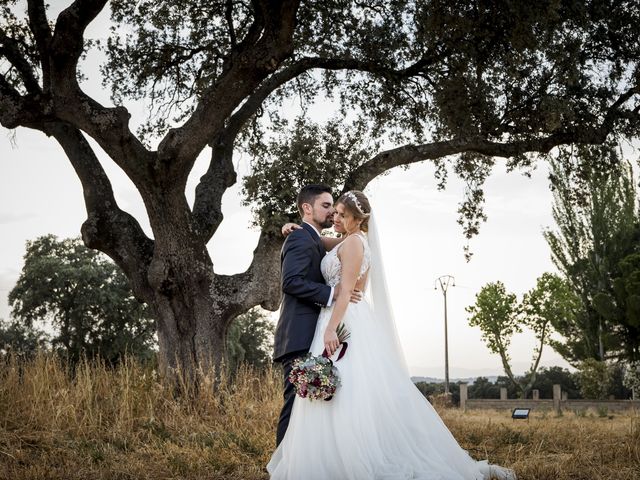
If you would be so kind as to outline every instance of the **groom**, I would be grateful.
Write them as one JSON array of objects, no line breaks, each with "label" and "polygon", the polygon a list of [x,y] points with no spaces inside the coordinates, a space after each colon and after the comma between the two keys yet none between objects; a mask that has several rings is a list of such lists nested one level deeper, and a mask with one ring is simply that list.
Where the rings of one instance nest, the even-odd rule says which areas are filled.
[{"label": "groom", "polygon": [[[284,376],[284,402],[278,423],[276,442],[278,446],[283,438],[287,429],[295,395],[294,386],[289,382],[288,377],[295,359],[308,353],[315,331],[317,320],[322,307],[329,306],[339,296],[339,286],[332,288],[325,284],[320,268],[320,262],[327,252],[321,241],[321,229],[332,227],[333,221],[333,201],[331,188],[327,185],[314,184],[303,186],[297,197],[297,206],[303,221],[302,227],[292,231],[285,240],[281,254],[281,282],[283,294],[280,315],[275,334],[274,347],[274,361],[282,364]],[[360,300],[357,291],[351,300]]]}]

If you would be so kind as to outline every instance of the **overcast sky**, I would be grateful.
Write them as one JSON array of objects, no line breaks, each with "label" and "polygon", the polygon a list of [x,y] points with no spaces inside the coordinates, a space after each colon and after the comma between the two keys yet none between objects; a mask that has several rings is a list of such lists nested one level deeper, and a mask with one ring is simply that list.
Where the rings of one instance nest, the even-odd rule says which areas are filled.
[{"label": "overcast sky", "polygon": [[[463,185],[452,174],[445,192],[437,191],[433,166],[429,162],[397,170],[372,182],[368,189],[379,223],[389,287],[400,336],[412,374],[444,377],[443,295],[433,287],[436,277],[446,274],[455,275],[456,287],[449,290],[449,363],[452,377],[502,373],[499,356],[490,353],[482,341],[479,329],[469,327],[465,307],[473,303],[475,294],[488,282],[500,280],[519,297],[535,285],[536,278],[546,271],[556,271],[550,259],[550,252],[542,236],[542,229],[553,225],[546,167],[541,163],[531,179],[515,173],[506,174],[503,161],[499,161],[485,187],[487,223],[482,225],[480,235],[471,241],[473,260],[468,264],[463,257],[464,238],[457,222],[457,207],[462,197]],[[23,264],[25,241],[50,233],[62,238],[79,235],[80,227],[86,217],[80,183],[58,144],[38,132],[20,129],[12,133],[0,128],[0,318],[8,318],[7,294],[16,282]],[[227,191],[223,199],[224,221],[209,246],[216,272],[228,274],[244,271],[249,264],[259,233],[250,227],[251,215],[248,208],[242,206],[237,185]],[[117,166],[93,143],[112,182],[119,205],[138,219],[147,233],[151,233],[139,194]],[[526,332],[514,338],[510,351],[516,372],[523,373],[530,365],[535,343],[533,334]],[[83,88],[105,104],[109,104],[107,93],[100,86],[97,55],[89,55],[84,71],[90,79]],[[205,171],[208,157],[206,152],[197,162],[190,177],[187,195],[191,202],[196,182]],[[541,365],[569,366],[558,354],[546,346]],[[95,37],[104,37],[109,16],[104,11],[88,32]],[[143,119],[144,104],[129,104],[134,122]],[[238,169],[246,172],[247,158],[237,157]]]}]

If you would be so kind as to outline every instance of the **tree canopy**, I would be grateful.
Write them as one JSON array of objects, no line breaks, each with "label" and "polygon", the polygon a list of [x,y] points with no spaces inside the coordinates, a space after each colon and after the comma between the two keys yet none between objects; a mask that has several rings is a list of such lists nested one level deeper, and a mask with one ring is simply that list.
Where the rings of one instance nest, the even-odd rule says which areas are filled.
[{"label": "tree canopy", "polygon": [[[393,168],[427,160],[436,162],[440,184],[445,184],[448,166],[468,184],[458,212],[467,238],[476,234],[484,218],[482,185],[499,157],[507,157],[506,168],[526,171],[558,145],[591,145],[637,137],[639,114],[640,9],[634,0],[549,1],[373,0],[365,2],[342,0],[251,0],[173,1],[73,0],[55,18],[42,0],[0,0],[0,124],[7,129],[32,128],[54,138],[62,147],[82,183],[88,218],[81,227],[84,244],[108,254],[124,271],[136,296],[148,303],[157,322],[161,356],[166,366],[201,365],[224,358],[225,336],[232,319],[258,305],[275,311],[279,303],[278,253],[283,239],[274,236],[273,223],[283,219],[272,212],[291,212],[291,199],[300,179],[315,182],[316,169],[303,170],[317,158],[339,166],[328,178],[337,183],[336,190],[363,189],[373,178]],[[223,221],[222,194],[238,180],[233,157],[235,151],[248,152],[254,167],[244,183],[247,201],[254,205],[262,232],[249,269],[236,275],[218,275],[206,246]],[[143,198],[153,235],[147,237],[135,218],[118,206],[110,181],[86,137],[91,137],[131,180]],[[82,70],[82,57],[96,48],[102,48],[107,58],[100,73],[103,85],[113,93],[111,105],[103,105],[84,91],[81,79],[99,75]],[[293,98],[299,100],[303,110],[314,101],[334,103],[337,116],[326,123],[288,120],[287,107]],[[113,30],[106,44],[86,37],[87,28],[109,3]],[[198,181],[193,204],[188,203],[185,188],[194,163],[203,150],[211,156],[207,171]],[[150,116],[139,128],[131,124],[126,102],[139,99],[148,103]],[[300,140],[317,136],[323,141],[305,147]],[[290,156],[278,157],[287,146],[294,146]]]},{"label": "tree canopy", "polygon": [[578,176],[558,160],[551,161],[554,193],[553,214],[557,228],[546,230],[544,234],[551,250],[552,259],[567,281],[578,301],[575,315],[568,317],[556,317],[552,322],[555,330],[565,338],[561,341],[553,341],[552,346],[570,362],[576,364],[590,358],[596,360],[622,359],[635,360],[640,356],[640,319],[637,308],[640,271],[638,256],[640,245],[640,205],[631,164],[625,162],[606,169],[601,168],[607,163],[607,156],[616,154],[607,149],[603,152],[576,152],[575,155],[593,156],[603,162],[593,162],[594,168],[587,169]]},{"label": "tree canopy", "polygon": [[[481,328],[482,337],[490,351],[500,355],[505,373],[522,398],[526,398],[535,383],[544,345],[548,343],[552,324],[559,321],[568,321],[575,315],[577,299],[565,281],[556,275],[545,273],[536,281],[536,286],[524,295],[520,303],[515,294],[507,292],[505,285],[500,281],[486,284],[476,296],[476,303],[465,308],[470,315],[468,324]],[[524,378],[517,378],[511,367],[508,349],[513,335],[523,331],[524,326],[534,333],[538,344],[534,352],[531,366]]]},{"label": "tree canopy", "polygon": [[119,268],[106,256],[84,246],[79,238],[58,240],[54,235],[46,235],[27,243],[24,266],[17,282],[8,297],[13,317],[21,326],[14,339],[20,345],[33,337],[37,331],[36,327],[45,325],[55,330],[50,339],[51,346],[75,363],[84,355],[90,358],[97,356],[112,364],[120,361],[126,353],[145,359],[154,356],[154,336],[155,326],[147,307],[134,298],[127,279]]}]

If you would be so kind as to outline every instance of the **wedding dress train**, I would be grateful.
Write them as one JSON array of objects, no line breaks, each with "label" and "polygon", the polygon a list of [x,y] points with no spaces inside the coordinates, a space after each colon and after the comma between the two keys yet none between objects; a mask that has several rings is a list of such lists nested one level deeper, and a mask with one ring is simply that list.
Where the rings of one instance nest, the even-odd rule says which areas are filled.
[{"label": "wedding dress train", "polygon": [[[267,467],[272,480],[463,480],[497,478],[516,478],[510,470],[490,465],[485,461],[475,461],[458,444],[435,410],[414,385],[409,376],[403,359],[398,361],[394,337],[390,339],[388,312],[379,312],[372,307],[375,297],[348,306],[343,322],[350,333],[348,350],[343,358],[335,363],[340,375],[341,385],[331,401],[310,400],[296,397],[286,435],[274,453]],[[339,245],[326,255],[322,262],[322,271],[328,285],[336,285],[340,278],[340,261],[337,255]],[[310,351],[320,356],[324,348],[324,332],[333,311],[327,307],[320,314]],[[361,237],[363,242],[364,256],[361,274],[366,272],[371,262],[370,248],[366,239]]]}]

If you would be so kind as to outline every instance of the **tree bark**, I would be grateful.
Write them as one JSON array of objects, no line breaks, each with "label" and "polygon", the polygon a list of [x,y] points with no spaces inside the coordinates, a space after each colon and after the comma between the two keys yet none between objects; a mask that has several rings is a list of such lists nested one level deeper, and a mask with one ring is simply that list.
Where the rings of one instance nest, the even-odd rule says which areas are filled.
[{"label": "tree bark", "polygon": [[277,255],[283,240],[262,234],[254,255],[254,260],[247,271],[232,276],[216,275],[203,236],[194,235],[194,224],[185,197],[181,191],[156,190],[151,197],[145,199],[155,237],[153,255],[148,270],[148,280],[153,294],[147,300],[152,307],[157,321],[161,369],[168,372],[179,371],[191,383],[197,384],[199,372],[205,374],[225,360],[226,352],[226,335],[231,322],[236,316],[259,304],[274,311],[279,303],[279,263]]}]

